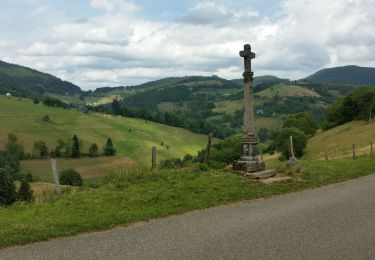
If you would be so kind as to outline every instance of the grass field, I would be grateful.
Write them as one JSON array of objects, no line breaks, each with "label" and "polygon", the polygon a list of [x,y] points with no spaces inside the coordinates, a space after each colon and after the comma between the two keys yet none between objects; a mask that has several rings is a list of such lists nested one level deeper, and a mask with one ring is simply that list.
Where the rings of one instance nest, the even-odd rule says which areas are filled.
[{"label": "grass field", "polygon": [[[303,167],[302,172],[298,174],[292,179],[270,184],[265,184],[238,176],[232,173],[216,170],[201,172],[186,169],[175,171],[160,171],[156,174],[144,172],[140,174],[116,175],[108,184],[96,189],[87,188],[82,191],[68,192],[60,197],[52,197],[45,202],[33,204],[27,203],[17,203],[7,208],[0,207],[0,247],[33,242],[56,237],[73,235],[78,233],[109,228],[116,226],[184,212],[247,199],[252,199],[317,187],[366,175],[375,172],[375,159],[360,158],[354,161],[344,160],[320,161],[313,161],[301,160]],[[269,167],[283,168],[285,163],[277,161],[267,162]]]},{"label": "grass field", "polygon": [[277,95],[280,97],[301,96],[321,97],[320,96],[320,95],[314,91],[306,88],[294,85],[287,85],[281,83],[256,93],[257,96],[271,98]]},{"label": "grass field", "polygon": [[[100,181],[105,176],[109,173],[118,168],[128,168],[135,164],[129,157],[119,156],[110,157],[100,156],[102,157],[92,158],[71,159],[59,158],[57,160],[57,166],[59,171],[65,170],[71,168],[73,168],[80,173],[85,182],[90,181]],[[36,160],[25,160],[21,161],[21,168],[30,172],[38,181],[47,182],[53,183],[53,180],[51,170],[51,164],[49,159],[40,159]]]},{"label": "grass field", "polygon": [[[7,141],[8,133],[14,133],[25,147],[26,152],[32,152],[34,141],[41,140],[46,142],[49,149],[54,148],[57,144],[57,140],[61,139],[70,142],[73,135],[77,134],[82,144],[81,152],[87,152],[91,143],[96,142],[100,149],[104,146],[107,137],[111,137],[118,152],[118,157],[114,158],[100,157],[96,159],[81,160],[76,163],[86,163],[90,161],[88,169],[92,169],[92,175],[96,176],[102,164],[113,162],[114,167],[133,160],[139,162],[150,161],[151,146],[157,146],[157,160],[174,157],[181,157],[188,153],[193,155],[207,144],[207,136],[195,134],[183,129],[137,119],[118,117],[94,113],[86,114],[77,111],[48,107],[41,104],[35,105],[29,100],[23,99],[0,97],[0,147],[4,147]],[[24,170],[30,169],[34,172],[38,171],[38,164],[44,169],[47,164],[36,161],[23,162]],[[76,165],[75,160],[61,160],[61,165]],[[40,118],[48,114],[51,122],[43,122]],[[160,146],[163,141],[165,146]],[[127,157],[131,159],[120,159]],[[87,171],[82,169],[83,173]]]},{"label": "grass field", "polygon": [[[309,139],[308,148],[306,151],[305,157],[309,159],[324,159],[327,152],[328,157],[332,159],[333,158],[347,157],[352,155],[352,144],[356,144],[357,155],[370,154],[370,146],[371,142],[375,143],[375,121],[370,123],[363,121],[355,121],[334,128],[326,131],[321,132]],[[375,144],[374,146],[374,154],[375,152]]]}]

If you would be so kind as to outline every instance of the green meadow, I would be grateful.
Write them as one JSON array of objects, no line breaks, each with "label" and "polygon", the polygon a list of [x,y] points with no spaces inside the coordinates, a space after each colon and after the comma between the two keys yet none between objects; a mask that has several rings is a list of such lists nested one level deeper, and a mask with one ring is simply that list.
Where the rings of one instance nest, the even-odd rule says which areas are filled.
[{"label": "green meadow", "polygon": [[[270,196],[290,192],[294,192],[360,177],[375,172],[375,158],[359,158],[355,161],[344,159],[325,161],[300,160],[303,167],[301,173],[290,173],[294,178],[287,180],[267,184],[239,176],[227,171],[219,170],[200,171],[194,167],[177,170],[160,171],[152,174],[149,169],[119,170],[107,177],[107,183],[98,188],[66,189],[63,195],[59,196],[51,194],[43,201],[32,203],[22,203],[18,202],[6,208],[0,207],[0,248],[15,245],[50,239],[56,237],[69,236],[84,232],[106,229],[121,225],[126,225],[139,221],[145,221],[154,218],[183,213],[190,210],[200,209],[233,202]],[[275,160],[267,161],[268,167],[286,170],[285,162]]]},{"label": "green meadow", "polygon": [[[78,135],[81,145],[81,152],[87,153],[90,145],[95,142],[101,151],[108,137],[111,137],[118,152],[115,158],[102,157],[77,161],[70,159],[58,159],[58,164],[65,168],[78,164],[86,177],[90,178],[90,173],[96,179],[104,163],[107,170],[116,167],[126,166],[133,162],[144,162],[150,160],[151,146],[157,146],[157,160],[175,157],[182,157],[186,154],[195,154],[207,144],[207,136],[196,134],[184,129],[173,127],[138,119],[118,117],[96,113],[85,114],[74,110],[63,109],[45,106],[41,104],[34,105],[31,100],[23,99],[0,97],[0,148],[6,144],[9,133],[14,133],[25,147],[25,151],[32,153],[34,142],[40,140],[45,141],[49,149],[53,149],[57,144],[57,139],[62,139],[69,143],[74,134]],[[50,175],[48,163],[37,160],[22,161],[23,170],[29,170],[34,174],[43,176],[46,174]],[[47,115],[51,118],[49,122],[42,121],[42,117]]]}]

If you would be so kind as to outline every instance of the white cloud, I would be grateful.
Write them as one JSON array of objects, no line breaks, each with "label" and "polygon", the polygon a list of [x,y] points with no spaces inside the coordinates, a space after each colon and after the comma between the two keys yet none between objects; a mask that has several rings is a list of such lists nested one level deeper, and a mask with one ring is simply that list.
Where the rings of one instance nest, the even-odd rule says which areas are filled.
[{"label": "white cloud", "polygon": [[[244,43],[250,43],[257,57],[253,62],[255,75],[272,74],[293,79],[303,77],[324,67],[349,64],[375,66],[375,35],[373,31],[375,24],[375,5],[371,4],[372,0],[332,0],[325,3],[311,0],[286,0],[282,2],[280,14],[272,19],[263,16],[251,9],[239,10],[214,2],[201,2],[180,17],[168,22],[154,21],[142,17],[137,11],[142,8],[129,1],[113,0],[91,0],[91,6],[104,11],[97,16],[72,22],[61,23],[56,26],[45,27],[43,37],[30,43],[28,47],[19,46],[7,54],[6,59],[49,72],[86,88],[99,86],[135,84],[161,77],[191,75],[217,75],[229,78],[241,78],[242,62],[238,54]],[[0,43],[0,55],[5,56],[1,49],[3,39]]]},{"label": "white cloud", "polygon": [[138,6],[134,3],[130,1],[118,0],[91,0],[90,5],[95,8],[103,9],[108,12],[111,12],[115,11],[120,12],[133,13],[139,10],[139,6]]}]

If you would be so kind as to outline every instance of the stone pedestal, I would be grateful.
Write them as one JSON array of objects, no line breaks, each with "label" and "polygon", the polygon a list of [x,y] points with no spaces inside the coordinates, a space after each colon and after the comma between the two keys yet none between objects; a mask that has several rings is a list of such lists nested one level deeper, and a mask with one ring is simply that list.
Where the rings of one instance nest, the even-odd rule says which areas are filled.
[{"label": "stone pedestal", "polygon": [[241,144],[241,155],[240,159],[234,162],[233,167],[234,170],[240,172],[252,172],[261,171],[265,170],[265,165],[264,161],[260,158],[257,148],[257,144],[256,139],[254,135],[249,135],[251,136],[245,136]]}]

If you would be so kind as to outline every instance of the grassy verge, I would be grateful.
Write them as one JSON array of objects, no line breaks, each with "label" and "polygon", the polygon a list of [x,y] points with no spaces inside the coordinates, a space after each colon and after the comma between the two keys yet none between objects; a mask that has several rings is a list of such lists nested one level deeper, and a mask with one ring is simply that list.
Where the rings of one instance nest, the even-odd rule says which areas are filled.
[{"label": "grassy verge", "polygon": [[[105,229],[121,224],[125,224],[173,214],[178,214],[188,211],[246,199],[252,199],[317,187],[358,177],[375,172],[375,159],[360,158],[356,160],[314,161],[302,161],[304,167],[302,172],[294,179],[267,185],[226,172],[220,171],[197,172],[185,170],[159,172],[155,174],[146,173],[142,171],[133,173],[120,173],[112,175],[109,179],[110,183],[97,189],[87,189],[79,192],[74,191],[43,203],[32,204],[28,203],[19,203],[7,208],[0,208],[0,247],[33,242],[56,237],[72,235],[88,231]],[[273,167],[283,167],[282,163],[274,161],[268,164]]]}]

